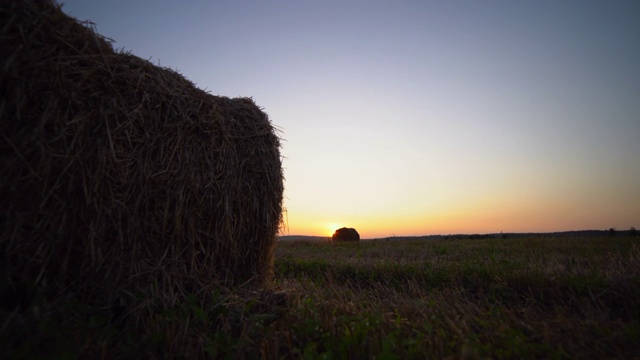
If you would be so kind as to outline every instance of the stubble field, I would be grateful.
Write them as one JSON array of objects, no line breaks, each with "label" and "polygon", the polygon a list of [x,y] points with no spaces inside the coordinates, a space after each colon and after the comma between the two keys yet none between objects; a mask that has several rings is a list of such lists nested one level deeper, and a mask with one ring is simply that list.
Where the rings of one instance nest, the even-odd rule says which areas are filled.
[{"label": "stubble field", "polygon": [[[392,241],[362,241],[355,243],[280,241],[275,251],[275,274],[273,288],[268,290],[235,289],[212,294],[208,303],[187,302],[174,309],[159,309],[143,324],[122,323],[95,309],[58,306],[47,315],[48,320],[13,329],[5,344],[5,355],[47,356],[183,358],[290,358],[323,359],[494,358],[635,358],[640,352],[640,238],[623,236],[609,237],[531,237],[508,239],[455,239]],[[22,331],[26,339],[16,340]]]},{"label": "stubble field", "polygon": [[637,357],[640,352],[640,243],[633,238],[600,237],[596,238],[531,237],[515,239],[460,239],[346,243],[280,243],[277,250],[276,270],[279,285],[286,289],[294,289],[300,298],[294,312],[292,335],[302,352],[347,358],[377,357],[382,358],[480,358],[554,358],[575,357],[586,358]]}]

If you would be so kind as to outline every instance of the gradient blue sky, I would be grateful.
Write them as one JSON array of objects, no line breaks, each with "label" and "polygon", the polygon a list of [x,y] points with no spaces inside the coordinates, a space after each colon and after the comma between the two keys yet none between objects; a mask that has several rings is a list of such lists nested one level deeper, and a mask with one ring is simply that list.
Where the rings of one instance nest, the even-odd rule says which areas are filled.
[{"label": "gradient blue sky", "polygon": [[290,234],[329,235],[340,225],[355,227],[363,238],[429,234],[548,231],[640,227],[640,1],[140,1],[130,0],[108,1],[64,0],[63,11],[81,20],[92,20],[101,34],[115,40],[114,46],[178,71],[213,95],[252,97],[281,131],[286,182],[285,198]]}]

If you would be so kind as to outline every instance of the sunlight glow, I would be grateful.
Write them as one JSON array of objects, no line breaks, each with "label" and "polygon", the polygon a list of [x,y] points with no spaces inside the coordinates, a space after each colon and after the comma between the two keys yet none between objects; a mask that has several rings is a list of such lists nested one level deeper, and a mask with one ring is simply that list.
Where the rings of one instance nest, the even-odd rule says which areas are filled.
[{"label": "sunlight glow", "polygon": [[337,229],[344,227],[343,225],[336,223],[329,223],[327,226],[327,236],[331,237]]}]

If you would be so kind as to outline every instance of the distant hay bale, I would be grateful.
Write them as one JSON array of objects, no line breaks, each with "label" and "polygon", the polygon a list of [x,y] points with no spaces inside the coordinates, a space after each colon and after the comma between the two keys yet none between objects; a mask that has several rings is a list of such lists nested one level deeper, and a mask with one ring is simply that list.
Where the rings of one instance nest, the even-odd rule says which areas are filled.
[{"label": "distant hay bale", "polygon": [[334,241],[358,241],[360,240],[360,236],[358,232],[353,228],[349,228],[343,227],[344,228],[337,229],[334,233],[332,237],[333,242]]},{"label": "distant hay bale", "polygon": [[283,183],[279,139],[266,114],[247,98],[231,99],[208,94],[174,71],[154,65],[131,54],[114,51],[110,42],[63,12],[52,0],[1,1],[0,10],[1,35],[0,115],[0,258],[11,282],[37,285],[50,291],[78,295],[85,300],[103,302],[143,295],[168,305],[175,303],[176,296],[201,292],[219,285],[264,284],[272,272],[272,253],[281,218]]}]

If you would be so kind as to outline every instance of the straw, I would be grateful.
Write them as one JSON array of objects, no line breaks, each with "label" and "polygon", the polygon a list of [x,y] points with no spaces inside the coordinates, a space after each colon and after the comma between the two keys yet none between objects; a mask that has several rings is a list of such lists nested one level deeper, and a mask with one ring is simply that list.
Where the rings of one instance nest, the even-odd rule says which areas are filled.
[{"label": "straw", "polygon": [[174,70],[158,67],[129,53],[114,50],[110,40],[97,34],[91,23],[82,23],[64,14],[54,1],[19,0],[1,2],[0,12],[2,60],[0,78],[1,103],[0,108],[0,251],[12,284],[32,283],[52,294],[71,294],[89,303],[139,302],[140,296],[167,307],[190,294],[201,294],[219,286],[232,286],[248,283],[263,285],[269,281],[272,271],[272,252],[281,219],[283,178],[278,136],[267,115],[248,98],[231,99],[207,94]]}]

